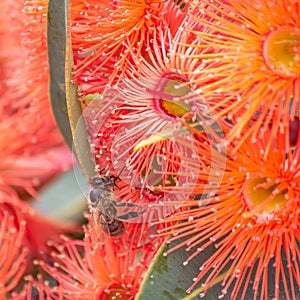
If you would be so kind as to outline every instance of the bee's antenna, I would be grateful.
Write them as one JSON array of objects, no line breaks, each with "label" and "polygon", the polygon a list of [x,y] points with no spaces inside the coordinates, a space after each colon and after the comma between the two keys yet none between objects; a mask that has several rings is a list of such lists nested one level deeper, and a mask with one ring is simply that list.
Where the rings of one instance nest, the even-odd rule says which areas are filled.
[{"label": "bee's antenna", "polygon": [[119,180],[122,173],[125,168],[125,164],[120,171],[117,177]]},{"label": "bee's antenna", "polygon": [[106,169],[106,167],[105,167],[103,168],[99,171],[99,174],[102,175]]}]

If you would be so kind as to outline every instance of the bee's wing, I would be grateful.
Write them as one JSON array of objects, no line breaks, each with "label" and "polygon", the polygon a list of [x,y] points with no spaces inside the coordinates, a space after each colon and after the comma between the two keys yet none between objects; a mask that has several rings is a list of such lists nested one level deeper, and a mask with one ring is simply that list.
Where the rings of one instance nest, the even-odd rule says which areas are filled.
[{"label": "bee's wing", "polygon": [[137,204],[128,202],[125,202],[119,199],[118,198],[115,202],[116,215],[115,218],[121,221],[123,221],[133,223],[139,223],[143,222],[144,218],[144,216],[145,208]]},{"label": "bee's wing", "polygon": [[89,217],[89,230],[96,244],[103,244],[106,239],[110,237],[110,232],[109,227],[103,206],[104,197],[106,197],[105,191],[101,188],[92,188],[89,193],[88,202],[88,206],[90,214]]},{"label": "bee's wing", "polygon": [[90,214],[89,223],[89,230],[91,234],[93,241],[96,245],[104,245],[107,239],[110,239],[110,232],[109,227],[107,221],[106,223],[105,215],[103,215],[100,209],[96,207],[90,206],[89,209]]}]

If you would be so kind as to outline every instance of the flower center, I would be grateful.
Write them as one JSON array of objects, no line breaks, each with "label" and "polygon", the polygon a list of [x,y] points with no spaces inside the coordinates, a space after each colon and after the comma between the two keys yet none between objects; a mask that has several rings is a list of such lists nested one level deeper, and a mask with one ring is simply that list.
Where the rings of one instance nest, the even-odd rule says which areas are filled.
[{"label": "flower center", "polygon": [[179,117],[182,117],[190,111],[190,105],[182,99],[190,92],[190,88],[188,86],[181,84],[185,82],[180,79],[175,79],[175,80],[167,78],[162,78],[159,83],[157,90],[157,96],[154,100],[154,106],[157,110],[170,118],[175,119]]},{"label": "flower center", "polygon": [[287,188],[282,189],[280,186],[280,183],[276,183],[272,180],[265,178],[258,177],[246,181],[243,188],[243,192],[244,200],[249,210],[249,215],[255,215],[259,216],[264,215],[271,214],[275,212],[283,206],[286,200]]},{"label": "flower center", "polygon": [[265,61],[266,65],[275,73],[283,77],[291,77],[295,78],[300,76],[300,28],[295,28],[291,26],[286,26],[276,30],[269,34],[264,42],[263,47],[263,54]]}]

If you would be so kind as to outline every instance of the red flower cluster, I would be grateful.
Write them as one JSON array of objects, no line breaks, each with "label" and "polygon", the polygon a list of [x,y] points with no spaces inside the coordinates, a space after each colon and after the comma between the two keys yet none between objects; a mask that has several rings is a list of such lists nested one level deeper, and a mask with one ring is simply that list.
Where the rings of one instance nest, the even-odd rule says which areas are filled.
[{"label": "red flower cluster", "polygon": [[[115,189],[114,195],[126,203],[142,206],[145,210],[136,220],[144,222],[159,220],[161,237],[170,233],[176,234],[169,242],[189,236],[189,238],[169,251],[185,246],[187,250],[196,249],[185,264],[214,243],[217,248],[215,254],[201,266],[199,275],[188,291],[201,294],[223,277],[223,296],[230,290],[230,298],[245,294],[250,284],[251,274],[255,273],[253,297],[267,298],[270,290],[278,300],[280,287],[287,297],[296,298],[300,283],[299,272],[299,207],[300,203],[299,184],[299,128],[300,44],[299,1],[217,1],[188,1],[175,3],[171,1],[109,1],[100,5],[92,1],[74,2],[71,25],[75,63],[73,80],[79,85],[79,95],[86,106],[84,115],[98,172],[104,169],[119,177],[121,189]],[[270,286],[267,269],[272,262],[275,268],[275,279]],[[286,270],[283,265],[283,255],[289,263]],[[196,288],[203,279],[206,287]],[[167,227],[166,222],[180,222]]]},{"label": "red flower cluster", "polygon": [[[70,27],[74,60],[72,80],[78,87],[78,95],[84,109],[83,115],[96,167],[96,176],[90,180],[88,224],[84,228],[84,239],[74,240],[65,237],[50,244],[52,253],[43,248],[44,254],[35,264],[54,281],[50,284],[39,275],[36,279],[29,276],[23,290],[12,293],[27,267],[22,261],[35,249],[44,245],[44,237],[38,235],[35,226],[45,226],[45,231],[52,235],[58,229],[41,220],[19,197],[29,194],[35,196],[37,187],[62,169],[62,162],[52,152],[62,148],[47,103],[48,70],[46,52],[46,1],[15,1],[11,5],[6,0],[0,9],[12,12],[4,17],[1,38],[7,39],[7,48],[0,49],[1,111],[4,117],[0,124],[0,134],[6,142],[0,148],[0,190],[3,209],[0,226],[0,251],[6,259],[0,268],[5,274],[0,294],[22,299],[38,294],[41,299],[135,299],[145,275],[159,248],[168,239],[170,246],[165,255],[184,247],[190,252],[189,258],[182,262],[188,270],[191,261],[199,263],[199,272],[187,291],[190,299],[194,296],[204,297],[209,289],[221,281],[220,298],[243,299],[252,292],[252,299],[279,299],[283,294],[286,299],[298,299],[300,284],[300,144],[299,116],[300,103],[300,0],[216,0],[212,1],[134,0],[72,0]],[[201,254],[213,247],[216,251],[207,259],[201,262]],[[23,37],[19,42],[11,37],[11,32]],[[10,22],[21,14],[20,22]],[[12,239],[16,245],[10,252]]]},{"label": "red flower cluster", "polygon": [[[175,235],[168,242],[186,237],[182,242],[165,254],[185,246],[190,250],[196,249],[184,265],[214,244],[218,249],[200,268],[200,272],[188,291],[203,296],[207,289],[222,279],[221,298],[230,290],[230,298],[244,297],[252,285],[254,298],[268,299],[270,292],[276,300],[281,293],[296,300],[300,284],[299,267],[300,185],[299,176],[300,38],[299,1],[239,1],[235,0],[197,1],[109,1],[100,4],[92,1],[73,2],[71,28],[75,63],[73,80],[79,85],[79,96],[85,106],[84,116],[98,173],[104,171],[118,177],[119,187],[111,191],[120,202],[144,208],[142,212],[132,214],[127,221],[146,223],[156,221],[160,227],[158,236]],[[267,276],[272,264],[275,276],[273,281]],[[288,263],[288,268],[283,265],[284,258]]]}]

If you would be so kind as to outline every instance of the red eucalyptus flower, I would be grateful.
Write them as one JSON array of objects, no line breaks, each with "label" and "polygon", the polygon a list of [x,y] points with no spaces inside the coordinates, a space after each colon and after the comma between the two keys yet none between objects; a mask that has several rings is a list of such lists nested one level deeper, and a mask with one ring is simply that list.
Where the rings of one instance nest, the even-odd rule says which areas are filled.
[{"label": "red eucalyptus flower", "polygon": [[[201,88],[201,92],[213,108],[217,117],[225,117],[230,120],[234,117],[237,121],[233,125],[228,137],[231,140],[235,138],[239,140],[238,148],[248,136],[252,137],[253,142],[270,130],[267,128],[271,125],[270,139],[267,145],[266,156],[278,132],[287,131],[292,121],[299,115],[300,97],[300,34],[299,1],[289,0],[264,1],[216,0],[203,5],[202,1],[195,5],[194,16],[194,21],[187,25],[187,31],[192,32],[201,40],[201,44],[186,43],[186,47],[212,49],[212,52],[201,52],[197,55],[191,54],[191,57],[200,59],[204,64],[194,72],[200,76],[195,80]],[[202,29],[193,28],[195,19]],[[251,120],[255,120],[251,127],[247,126]],[[206,83],[209,78],[215,79],[210,83]]]},{"label": "red eucalyptus flower", "polygon": [[[54,266],[51,266],[44,262],[38,262],[44,270],[45,270],[57,281],[58,285],[53,290],[53,298],[58,299],[63,296],[66,299],[114,299],[114,297],[125,299],[133,299],[138,290],[143,277],[159,245],[154,241],[149,241],[137,248],[129,239],[127,235],[112,239],[112,238],[103,239],[101,244],[95,242],[93,233],[88,231],[83,241],[65,239],[62,245],[57,246],[57,252],[53,253]],[[139,234],[144,234],[140,230]],[[137,233],[131,232],[135,235]]]},{"label": "red eucalyptus flower", "polygon": [[[273,142],[272,147],[265,158],[264,150],[269,141],[267,137],[259,139],[254,144],[249,137],[236,152],[234,143],[228,147],[228,155],[221,183],[216,196],[212,198],[204,198],[200,201],[191,201],[187,203],[191,208],[187,211],[178,213],[167,221],[184,221],[168,229],[175,235],[171,240],[187,237],[186,241],[179,244],[176,248],[184,247],[191,252],[190,256],[184,264],[186,264],[210,246],[215,244],[216,250],[200,267],[200,272],[188,291],[189,293],[199,283],[203,283],[202,287],[195,290],[193,294],[201,294],[222,278],[222,297],[231,289],[230,298],[236,299],[239,295],[243,300],[249,285],[253,286],[254,294],[253,298],[268,299],[270,291],[275,299],[279,299],[279,294],[283,293],[287,299],[297,299],[300,283],[300,234],[300,134],[298,134],[295,148],[290,147],[289,132],[278,136]],[[268,271],[274,266],[274,278],[269,278]],[[221,158],[221,154],[212,158],[216,160]],[[287,265],[284,265],[283,257],[286,257]],[[200,175],[204,175],[205,171],[200,170]],[[169,251],[176,251],[175,247]],[[254,278],[253,285],[250,281]]]},{"label": "red eucalyptus flower", "polygon": [[72,21],[71,27],[72,31],[72,45],[74,52],[75,63],[74,70],[74,80],[79,83],[80,95],[86,95],[96,93],[101,93],[106,87],[120,82],[126,70],[131,59],[131,52],[135,52],[138,57],[143,56],[145,51],[145,40],[148,35],[152,36],[153,31],[161,26],[169,25],[175,33],[177,29],[178,25],[182,20],[184,16],[184,12],[174,2],[169,0],[115,1],[108,0],[100,2],[95,0],[83,1],[74,0],[72,3],[72,11],[71,15]]},{"label": "red eucalyptus flower", "polygon": [[[185,202],[197,186],[197,169],[203,165],[198,152],[201,143],[194,139],[194,134],[206,144],[215,145],[221,145],[221,139],[213,126],[216,122],[198,96],[190,87],[183,85],[177,80],[170,79],[166,76],[159,78],[144,78],[126,82],[107,91],[101,98],[95,99],[85,108],[84,115],[88,128],[95,160],[99,171],[103,170],[110,171],[127,185],[127,193],[123,193],[124,187],[115,190],[116,195],[126,198],[128,202],[138,201],[141,205],[145,204],[145,209],[149,208],[148,203],[159,210],[156,219],[164,216],[172,211],[181,203]],[[191,176],[191,168],[195,174]]]}]

